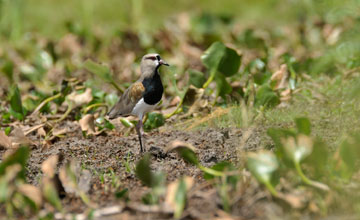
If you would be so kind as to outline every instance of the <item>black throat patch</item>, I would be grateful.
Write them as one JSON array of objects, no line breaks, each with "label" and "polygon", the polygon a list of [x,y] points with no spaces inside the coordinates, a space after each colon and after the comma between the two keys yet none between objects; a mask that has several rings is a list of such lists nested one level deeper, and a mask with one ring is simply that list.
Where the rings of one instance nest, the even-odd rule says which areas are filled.
[{"label": "black throat patch", "polygon": [[160,101],[162,97],[163,91],[163,87],[160,76],[156,70],[154,75],[152,77],[146,78],[142,81],[143,86],[145,87],[145,91],[143,95],[144,101],[145,103],[150,105],[154,105]]}]

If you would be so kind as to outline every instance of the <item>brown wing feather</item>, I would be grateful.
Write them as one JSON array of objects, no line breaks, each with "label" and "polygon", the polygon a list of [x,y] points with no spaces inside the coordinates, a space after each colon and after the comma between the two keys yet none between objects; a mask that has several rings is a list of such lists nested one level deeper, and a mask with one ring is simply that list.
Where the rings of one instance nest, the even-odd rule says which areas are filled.
[{"label": "brown wing feather", "polygon": [[134,107],[137,103],[142,97],[145,90],[144,86],[141,82],[137,82],[133,84],[123,93],[123,94],[115,105],[110,111],[108,114],[110,119],[117,118],[115,117],[130,115]]}]

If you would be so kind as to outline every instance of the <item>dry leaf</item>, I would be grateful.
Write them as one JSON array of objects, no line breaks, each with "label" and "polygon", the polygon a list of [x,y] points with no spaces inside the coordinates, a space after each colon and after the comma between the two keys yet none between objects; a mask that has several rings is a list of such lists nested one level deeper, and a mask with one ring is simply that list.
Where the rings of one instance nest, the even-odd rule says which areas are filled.
[{"label": "dry leaf", "polygon": [[[168,185],[167,190],[165,201],[166,204],[169,205],[175,210],[176,204],[175,198],[176,196],[177,190],[179,186],[180,180],[175,180],[177,181],[172,182]],[[187,176],[183,178],[186,185],[186,191],[188,192],[192,187],[194,183],[194,179],[191,177]]]},{"label": "dry leaf", "polygon": [[67,133],[69,131],[68,128],[64,128],[62,129],[53,129],[52,134],[54,136],[58,137],[62,135]]},{"label": "dry leaf", "polygon": [[15,127],[12,131],[9,136],[11,140],[13,149],[14,148],[16,148],[22,145],[28,146],[32,145],[36,145],[30,139],[26,137],[23,131],[20,127]]},{"label": "dry leaf", "polygon": [[10,138],[6,135],[4,131],[0,130],[0,147],[1,147],[6,149],[11,148],[12,144]]},{"label": "dry leaf", "polygon": [[37,207],[41,207],[42,203],[42,194],[40,189],[35,186],[28,184],[23,184],[18,187],[20,193],[21,193],[32,200],[37,206]]},{"label": "dry leaf", "polygon": [[88,170],[81,170],[79,163],[74,162],[76,161],[71,161],[71,162],[62,166],[59,172],[59,178],[64,188],[66,193],[74,193],[78,195],[82,192],[86,193],[90,190],[91,174]]},{"label": "dry leaf", "polygon": [[49,178],[53,178],[55,175],[56,168],[59,161],[59,155],[52,155],[46,160],[42,163],[42,165],[41,169],[45,176],[47,176]]},{"label": "dry leaf", "polygon": [[94,134],[96,133],[95,126],[95,122],[94,124],[95,119],[93,115],[91,114],[87,114],[80,120],[79,121],[80,126],[82,131],[86,131],[88,135]]},{"label": "dry leaf", "polygon": [[46,135],[46,132],[44,128],[45,127],[40,127],[37,131],[38,136],[43,137],[47,136]]},{"label": "dry leaf", "polygon": [[170,152],[179,148],[187,148],[193,151],[194,152],[196,152],[196,148],[190,144],[182,141],[176,140],[174,141],[169,145],[171,146],[166,147],[165,150],[166,153]]},{"label": "dry leaf", "polygon": [[76,105],[73,107],[78,107],[84,105],[88,103],[93,99],[92,95],[92,91],[91,88],[86,88],[85,92],[83,93],[79,94],[75,91],[73,92],[67,97],[69,101],[73,102]]},{"label": "dry leaf", "polygon": [[292,208],[299,209],[305,207],[304,200],[303,196],[298,195],[286,194],[280,194],[277,196],[281,199],[282,199],[288,203]]},{"label": "dry leaf", "polygon": [[287,65],[286,64],[282,64],[280,67],[280,70],[276,71],[271,77],[271,81],[275,81],[276,83],[274,88],[277,89],[283,89],[288,87],[288,82],[289,74],[287,69]]}]

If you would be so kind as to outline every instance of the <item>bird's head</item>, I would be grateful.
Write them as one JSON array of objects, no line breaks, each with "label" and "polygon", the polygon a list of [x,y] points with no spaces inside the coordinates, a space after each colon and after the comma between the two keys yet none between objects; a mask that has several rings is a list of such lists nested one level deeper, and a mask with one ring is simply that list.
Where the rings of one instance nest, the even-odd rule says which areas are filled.
[{"label": "bird's head", "polygon": [[149,72],[153,72],[162,65],[170,66],[169,65],[169,64],[163,60],[161,58],[159,54],[153,53],[152,54],[148,54],[144,55],[141,61],[141,71],[142,73]]}]

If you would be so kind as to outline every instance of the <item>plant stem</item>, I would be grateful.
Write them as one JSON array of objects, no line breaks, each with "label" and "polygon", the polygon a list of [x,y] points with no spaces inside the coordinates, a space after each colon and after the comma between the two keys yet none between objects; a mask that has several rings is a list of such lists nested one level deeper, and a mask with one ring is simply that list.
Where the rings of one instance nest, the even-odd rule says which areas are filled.
[{"label": "plant stem", "polygon": [[180,102],[175,110],[171,113],[165,116],[165,119],[167,119],[178,113],[179,113],[183,110],[181,108],[180,112],[179,110],[181,107],[183,103],[184,97]]},{"label": "plant stem", "polygon": [[107,113],[108,111],[108,106],[104,103],[97,103],[93,104],[85,108],[84,113],[85,115],[90,109],[100,107],[105,107]]},{"label": "plant stem", "polygon": [[264,182],[264,184],[266,187],[274,197],[278,197],[278,193],[275,189],[270,183],[271,182]]},{"label": "plant stem", "polygon": [[214,176],[220,176],[220,177],[225,175],[223,172],[217,171],[213,169],[206,167],[203,166],[199,164],[198,167],[199,169],[206,173],[210,174]]},{"label": "plant stem", "polygon": [[124,89],[118,86],[115,82],[115,81],[112,80],[110,83],[116,88],[119,92],[124,93]]},{"label": "plant stem", "polygon": [[73,103],[71,102],[70,101],[68,107],[66,111],[62,117],[54,121],[57,122],[61,122],[63,120],[69,115],[73,108]]},{"label": "plant stem", "polygon": [[300,163],[296,162],[294,162],[295,167],[297,172],[301,178],[304,183],[314,187],[325,191],[329,191],[330,189],[327,185],[319,182],[308,179],[304,174],[300,166]]},{"label": "plant stem", "polygon": [[39,105],[33,112],[31,115],[35,115],[36,113],[40,111],[40,109],[48,103],[60,97],[61,97],[62,93],[59,93],[53,96],[49,97],[46,99],[41,103]]},{"label": "plant stem", "polygon": [[214,80],[217,70],[214,68],[211,72],[210,76],[206,82],[204,83],[203,88],[204,89],[206,89],[213,80]]}]

